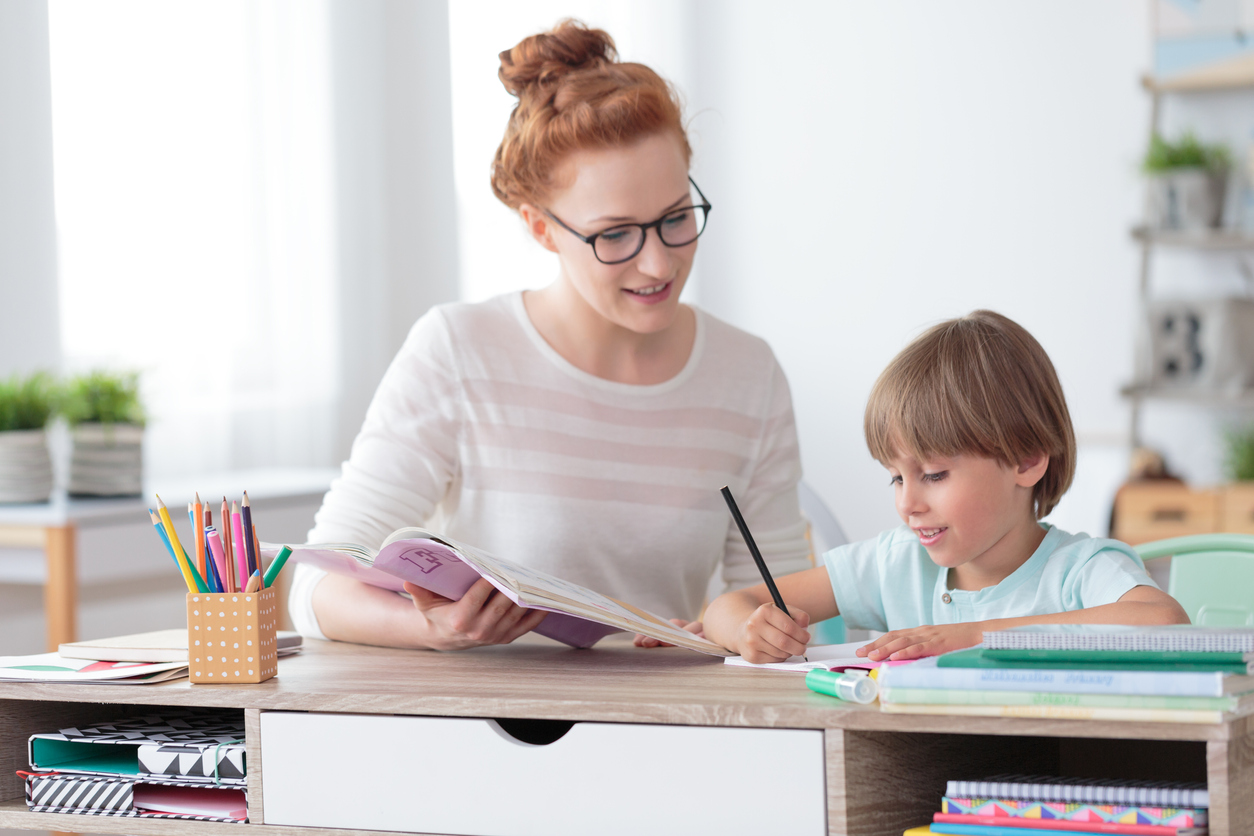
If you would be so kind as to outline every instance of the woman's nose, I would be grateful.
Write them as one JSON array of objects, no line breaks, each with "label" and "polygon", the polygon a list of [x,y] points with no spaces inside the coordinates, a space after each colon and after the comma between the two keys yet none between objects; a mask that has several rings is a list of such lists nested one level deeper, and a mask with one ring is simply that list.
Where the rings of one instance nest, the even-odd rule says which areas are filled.
[{"label": "woman's nose", "polygon": [[676,254],[661,241],[656,229],[651,229],[647,232],[645,242],[641,251],[637,257],[637,270],[645,275],[661,279],[671,279],[675,272]]}]

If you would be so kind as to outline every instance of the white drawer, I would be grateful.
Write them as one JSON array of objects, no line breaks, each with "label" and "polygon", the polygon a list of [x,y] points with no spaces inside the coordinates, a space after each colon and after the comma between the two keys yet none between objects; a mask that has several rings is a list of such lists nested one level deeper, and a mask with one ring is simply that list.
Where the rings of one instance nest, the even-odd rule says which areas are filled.
[{"label": "white drawer", "polygon": [[577,723],[563,737],[546,745],[520,743],[492,720],[477,719],[282,712],[261,713],[262,780],[265,824],[272,824],[496,836],[619,834],[821,834],[826,833],[825,763],[822,731],[689,726]]}]

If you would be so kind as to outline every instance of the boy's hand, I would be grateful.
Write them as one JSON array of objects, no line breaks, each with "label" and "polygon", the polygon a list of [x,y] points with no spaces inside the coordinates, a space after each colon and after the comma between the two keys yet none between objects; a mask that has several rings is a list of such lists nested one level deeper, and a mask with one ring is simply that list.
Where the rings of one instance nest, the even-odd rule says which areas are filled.
[{"label": "boy's hand", "polygon": [[757,664],[783,661],[792,656],[804,655],[811,634],[805,629],[809,623],[809,614],[794,607],[790,610],[794,617],[787,616],[771,602],[760,606],[753,612],[740,629],[735,648],[746,661]]},{"label": "boy's hand", "polygon": [[924,625],[919,627],[892,631],[857,649],[856,655],[868,657],[871,661],[901,661],[936,655],[973,646],[983,641],[983,625],[977,621],[964,623],[941,625]]}]

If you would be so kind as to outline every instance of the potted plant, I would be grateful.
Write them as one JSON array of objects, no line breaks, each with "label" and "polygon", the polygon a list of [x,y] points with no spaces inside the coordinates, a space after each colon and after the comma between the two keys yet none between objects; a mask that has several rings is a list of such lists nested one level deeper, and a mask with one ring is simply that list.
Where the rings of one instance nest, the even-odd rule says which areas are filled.
[{"label": "potted plant", "polygon": [[140,403],[138,373],[113,374],[101,370],[72,378],[65,386],[61,408],[71,431],[72,450],[68,490],[71,495],[106,496],[138,495],[142,493],[142,446],[145,417]]},{"label": "potted plant", "polygon": [[51,378],[45,373],[36,373],[24,379],[14,376],[0,383],[0,502],[9,503],[47,501],[53,488],[53,472],[46,439],[45,427],[53,410],[55,391]]},{"label": "potted plant", "polygon": [[1142,168],[1149,179],[1147,206],[1147,222],[1151,228],[1195,231],[1216,228],[1221,225],[1227,179],[1230,166],[1230,153],[1222,144],[1203,144],[1190,132],[1186,132],[1173,144],[1156,133],[1152,137]]},{"label": "potted plant", "polygon": [[1230,429],[1225,433],[1226,467],[1229,477],[1235,481],[1225,487],[1221,515],[1221,530],[1226,532],[1254,534],[1254,424],[1241,428]]}]

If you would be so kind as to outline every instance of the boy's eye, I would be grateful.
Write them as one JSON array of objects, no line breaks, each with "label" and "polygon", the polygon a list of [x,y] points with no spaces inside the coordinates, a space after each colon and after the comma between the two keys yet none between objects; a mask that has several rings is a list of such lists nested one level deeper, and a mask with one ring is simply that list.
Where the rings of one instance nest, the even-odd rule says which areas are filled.
[{"label": "boy's eye", "polygon": [[890,485],[897,485],[902,483],[902,477],[899,475],[894,475],[890,477]]},{"label": "boy's eye", "polygon": [[938,482],[943,480],[948,475],[948,471],[941,471],[936,473],[925,473],[922,477],[923,481],[932,482]]}]

